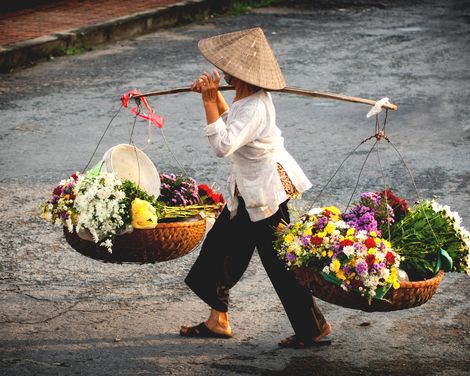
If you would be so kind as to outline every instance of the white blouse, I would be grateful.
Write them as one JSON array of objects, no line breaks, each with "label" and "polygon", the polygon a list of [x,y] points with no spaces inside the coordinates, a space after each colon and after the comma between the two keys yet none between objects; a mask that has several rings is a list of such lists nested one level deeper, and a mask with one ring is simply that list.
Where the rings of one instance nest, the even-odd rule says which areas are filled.
[{"label": "white blouse", "polygon": [[249,216],[252,221],[258,221],[269,217],[277,211],[280,204],[286,200],[287,196],[278,174],[276,163],[281,164],[299,193],[308,190],[312,185],[292,156],[288,153],[284,146],[284,140],[275,122],[275,110],[270,93],[260,90],[251,95],[235,102],[229,111],[225,113],[216,121],[206,126],[205,131],[213,150],[218,157],[231,157],[231,171],[228,181],[229,196],[227,200],[227,205],[232,217],[236,214],[238,206],[238,199],[234,192],[236,186],[240,195],[244,199]]}]

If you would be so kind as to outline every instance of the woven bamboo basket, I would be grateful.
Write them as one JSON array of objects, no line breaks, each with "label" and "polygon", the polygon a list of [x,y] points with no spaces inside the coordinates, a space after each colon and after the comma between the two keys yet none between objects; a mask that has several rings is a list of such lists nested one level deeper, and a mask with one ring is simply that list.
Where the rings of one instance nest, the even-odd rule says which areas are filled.
[{"label": "woven bamboo basket", "polygon": [[391,311],[411,308],[416,307],[425,303],[432,297],[437,290],[438,286],[442,279],[444,274],[442,270],[434,277],[428,280],[409,282],[400,282],[400,289],[395,289],[391,288],[384,297],[383,299],[373,299],[370,304],[367,299],[359,294],[354,292],[348,292],[344,290],[339,286],[329,282],[322,277],[321,274],[310,268],[302,267],[292,269],[300,284],[304,286],[310,288],[314,296],[324,301],[347,308],[356,309],[368,312],[383,311]]},{"label": "woven bamboo basket", "polygon": [[151,263],[167,261],[186,255],[196,248],[204,236],[205,232],[205,219],[199,219],[195,221],[190,221],[159,223],[154,229],[142,230],[135,229],[132,233],[120,235],[116,237],[113,243],[112,253],[109,253],[106,248],[92,241],[82,239],[75,232],[71,233],[64,228],[64,233],[65,237],[70,246],[80,253],[90,258],[107,262],[121,263],[125,262],[142,263]]}]

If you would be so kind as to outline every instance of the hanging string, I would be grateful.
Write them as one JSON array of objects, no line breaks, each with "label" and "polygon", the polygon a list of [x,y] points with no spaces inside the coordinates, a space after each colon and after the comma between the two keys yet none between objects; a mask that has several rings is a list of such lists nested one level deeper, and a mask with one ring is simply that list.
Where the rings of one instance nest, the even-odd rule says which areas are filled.
[{"label": "hanging string", "polygon": [[122,109],[123,106],[122,103],[118,110],[114,115],[108,124],[98,142],[89,160],[85,166],[81,171],[82,174],[86,171],[90,164],[93,159],[94,156],[105,135],[110,127],[113,121]]},{"label": "hanging string", "polygon": [[376,153],[379,166],[379,169],[382,176],[383,184],[383,189],[385,200],[387,219],[388,239],[390,243],[391,241],[391,224],[389,220],[388,219],[389,209],[388,191],[387,189],[388,187],[384,170],[382,164],[380,156],[379,148],[379,144],[377,142],[376,147],[376,149],[377,153]]},{"label": "hanging string", "polygon": [[[346,212],[349,207],[359,184],[360,178],[366,163],[371,153],[375,149],[377,153],[379,168],[384,185],[385,199],[388,212],[388,204],[387,181],[384,169],[381,162],[378,144],[379,141],[384,140],[393,147],[393,148],[398,155],[406,170],[409,176],[419,201],[422,201],[413,175],[411,171],[397,147],[393,143],[386,135],[385,131],[388,117],[388,109],[386,109],[382,128],[380,129],[379,115],[376,113],[375,134],[363,140],[353,151],[349,153],[336,170],[314,199],[309,209],[310,210],[314,207],[319,197],[337,174],[347,160],[363,144],[373,138],[376,139],[374,143],[367,154],[359,172],[353,192],[351,195],[345,210]],[[433,229],[426,212],[423,212],[427,223],[432,233],[438,247],[442,247]],[[387,220],[389,242],[391,237],[391,227],[389,222]]]},{"label": "hanging string", "polygon": [[[397,153],[399,155],[400,159],[404,166],[410,177],[410,179],[415,190],[417,195],[418,201],[422,201],[422,199],[420,195],[413,175],[411,171],[400,152],[393,143],[389,139],[389,142]],[[427,223],[436,241],[436,245],[437,244],[439,248],[441,245],[433,229],[428,217],[426,213],[426,211],[423,211]]]},{"label": "hanging string", "polygon": [[161,134],[165,144],[170,153],[174,160],[177,164],[182,172],[185,176],[188,176],[188,174],[185,169],[176,157],[176,156],[171,148],[169,143],[163,131],[163,128],[160,128]]},{"label": "hanging string", "polygon": [[366,142],[373,138],[375,136],[372,136],[362,141],[346,156],[338,167],[333,174],[329,179],[325,185],[321,188],[320,192],[316,195],[309,208],[310,211],[318,201],[319,198],[330,183],[337,174],[341,169],[344,164],[357,150],[361,146]]},{"label": "hanging string", "polygon": [[376,140],[373,145],[368,152],[364,161],[362,165],[356,181],[356,183],[347,205],[344,211],[347,211],[352,200],[359,184],[360,179],[366,163],[370,155],[378,142],[378,140]]},{"label": "hanging string", "polygon": [[131,128],[131,132],[129,138],[129,144],[132,144],[133,140],[133,135],[137,119],[141,111],[141,104],[139,100],[138,103],[136,99],[137,108],[136,111],[133,121],[133,123]]},{"label": "hanging string", "polygon": [[[183,174],[187,176],[188,174],[187,172],[181,163],[180,163],[172,149],[164,133],[163,128],[164,127],[159,127],[164,143],[173,159],[176,163],[180,169]],[[132,138],[135,125],[137,117],[140,114],[141,110],[141,103],[140,98],[133,98],[137,104],[137,108],[135,112],[134,124],[133,125],[129,143],[131,143]],[[150,142],[150,133],[148,133],[148,145]],[[149,106],[149,104],[147,108],[151,107]]]}]

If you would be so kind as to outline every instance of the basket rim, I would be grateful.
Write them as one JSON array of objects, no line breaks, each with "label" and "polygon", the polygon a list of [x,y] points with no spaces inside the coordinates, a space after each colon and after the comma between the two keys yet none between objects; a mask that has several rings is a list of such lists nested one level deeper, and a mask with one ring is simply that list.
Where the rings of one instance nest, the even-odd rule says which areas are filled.
[{"label": "basket rim", "polygon": [[420,288],[440,283],[444,275],[444,271],[442,269],[433,277],[425,280],[415,281],[401,281],[400,284],[400,289],[402,288],[406,289],[406,288],[410,289],[411,288]]},{"label": "basket rim", "polygon": [[[441,269],[436,275],[431,278],[425,280],[413,281],[403,281],[399,282],[400,284],[400,289],[411,289],[422,288],[435,285],[440,283],[444,275],[444,271]],[[325,279],[317,269],[311,267],[301,266],[294,266],[294,268],[300,271],[304,270],[308,270],[317,274],[321,276],[327,282],[332,283]]]},{"label": "basket rim", "polygon": [[[199,226],[203,223],[205,223],[206,219],[204,218],[200,218],[199,220],[195,221],[185,221],[165,222],[158,222],[156,227],[164,228],[181,227],[186,227]],[[144,231],[143,229],[133,229],[133,231],[139,230]]]}]

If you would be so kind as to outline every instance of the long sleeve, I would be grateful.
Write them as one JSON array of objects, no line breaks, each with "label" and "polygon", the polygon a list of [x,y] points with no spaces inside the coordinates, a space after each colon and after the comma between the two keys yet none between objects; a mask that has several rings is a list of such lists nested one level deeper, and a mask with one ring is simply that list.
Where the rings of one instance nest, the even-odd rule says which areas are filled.
[{"label": "long sleeve", "polygon": [[238,149],[255,140],[256,140],[262,130],[262,120],[265,116],[262,112],[264,111],[263,107],[254,103],[247,106],[243,106],[234,111],[230,112],[224,122],[224,116],[217,119],[217,121],[206,126],[205,131],[211,145],[215,153],[219,157],[226,157],[232,154]]}]

